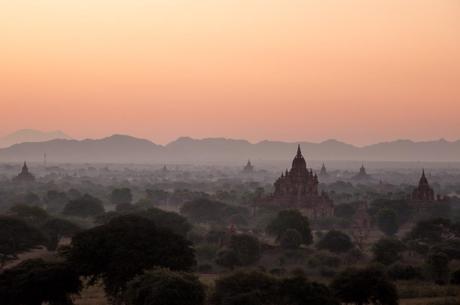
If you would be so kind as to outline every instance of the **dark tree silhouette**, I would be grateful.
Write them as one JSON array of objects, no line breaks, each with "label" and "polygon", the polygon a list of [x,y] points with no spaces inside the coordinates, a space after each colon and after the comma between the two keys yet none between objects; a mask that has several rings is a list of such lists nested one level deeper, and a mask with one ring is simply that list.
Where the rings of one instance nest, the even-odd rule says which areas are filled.
[{"label": "dark tree silhouette", "polygon": [[64,207],[63,214],[65,215],[83,217],[81,218],[93,217],[104,213],[104,208],[102,204],[101,200],[92,196],[88,194],[85,195],[77,199],[71,201]]},{"label": "dark tree silhouette", "polygon": [[40,305],[43,303],[48,303],[52,305],[69,305],[73,304],[71,296],[79,293],[81,289],[81,283],[77,273],[65,263],[48,263],[40,259],[35,260],[27,260],[12,268],[0,273],[0,303],[7,305]]},{"label": "dark tree silhouette", "polygon": [[238,271],[236,272],[216,279],[214,292],[211,298],[214,305],[275,305],[278,298],[277,290],[278,286],[278,279],[261,271]]},{"label": "dark tree silhouette", "polygon": [[77,225],[67,220],[58,218],[50,218],[40,227],[41,231],[45,234],[48,240],[47,245],[48,250],[52,251],[56,250],[59,243],[62,238],[67,237],[71,237],[80,231],[82,229]]},{"label": "dark tree silhouette", "polygon": [[251,235],[245,234],[238,234],[232,236],[230,240],[229,248],[234,251],[237,259],[238,264],[243,266],[246,265],[250,265],[257,262],[261,256],[261,251],[260,244],[257,238]]},{"label": "dark tree silhouette", "polygon": [[31,206],[19,204],[12,207],[8,210],[8,215],[21,219],[27,223],[31,225],[38,226],[42,224],[48,220],[50,216],[45,210],[37,206]]},{"label": "dark tree silhouette", "polygon": [[204,304],[206,294],[203,286],[195,275],[189,273],[177,272],[162,268],[158,268],[151,271],[148,271],[143,274],[136,277],[128,283],[126,294],[126,301],[127,305],[202,305]]},{"label": "dark tree silhouette", "polygon": [[21,252],[24,252],[46,243],[46,238],[39,230],[34,227],[29,225],[22,220],[16,218],[4,216],[0,216],[0,267],[2,268],[8,260],[15,259],[17,254]]},{"label": "dark tree silhouette", "polygon": [[391,264],[401,259],[401,254],[407,247],[399,240],[395,238],[382,238],[373,245],[372,250],[374,256],[374,260],[380,263],[387,265]]},{"label": "dark tree silhouette", "polygon": [[293,229],[287,229],[281,236],[280,240],[280,244],[282,248],[289,249],[295,249],[299,248],[302,243],[302,236],[297,230]]},{"label": "dark tree silhouette", "polygon": [[101,215],[96,218],[96,222],[102,224],[106,224],[111,220],[117,217],[124,215],[134,215],[146,218],[153,221],[159,227],[169,229],[175,233],[184,236],[190,231],[192,227],[186,218],[174,212],[166,211],[156,208],[150,208],[146,210],[130,210],[126,211],[108,212]]},{"label": "dark tree silhouette", "polygon": [[122,204],[130,204],[132,201],[132,194],[130,189],[128,188],[115,188],[111,193],[110,199],[111,203],[115,205]]},{"label": "dark tree silhouette", "polygon": [[349,269],[342,272],[335,278],[331,284],[331,288],[334,292],[336,297],[343,303],[361,305],[368,304],[391,305],[398,305],[398,296],[396,286],[390,281],[389,281],[384,272],[378,268],[374,267],[369,267],[364,269]]},{"label": "dark tree silhouette", "polygon": [[346,234],[342,232],[334,230],[331,230],[323,236],[317,244],[317,249],[323,249],[328,250],[335,253],[341,253],[346,252],[353,248],[353,244],[350,237]]},{"label": "dark tree silhouette", "polygon": [[386,208],[388,209],[383,209],[378,212],[377,217],[377,223],[379,228],[385,235],[389,236],[393,236],[398,232],[399,228],[398,218],[396,213],[394,210],[390,209]]},{"label": "dark tree silhouette", "polygon": [[311,244],[313,239],[312,236],[309,223],[308,218],[304,216],[297,210],[285,210],[279,212],[277,216],[269,223],[266,230],[270,234],[274,236],[279,240],[284,232],[289,229],[295,229],[301,234],[302,238],[302,243],[307,245]]},{"label": "dark tree silhouette", "polygon": [[96,280],[102,279],[106,291],[113,303],[119,301],[126,287],[127,282],[147,269],[159,266],[181,271],[188,271],[196,264],[195,260],[194,251],[191,247],[191,243],[183,237],[163,228],[158,228],[153,221],[139,216],[128,215],[113,219],[109,223],[80,233],[73,237],[71,246],[67,253],[68,261],[78,268],[81,275],[90,279],[90,284],[94,284]]}]

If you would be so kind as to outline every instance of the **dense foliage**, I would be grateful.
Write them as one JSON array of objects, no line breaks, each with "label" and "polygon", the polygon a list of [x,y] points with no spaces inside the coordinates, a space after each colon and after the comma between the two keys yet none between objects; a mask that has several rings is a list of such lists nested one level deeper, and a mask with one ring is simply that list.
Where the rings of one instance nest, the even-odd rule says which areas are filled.
[{"label": "dense foliage", "polygon": [[0,304],[11,305],[40,305],[47,302],[51,305],[68,305],[73,304],[71,296],[79,293],[82,287],[80,280],[77,273],[65,263],[48,263],[40,259],[28,260],[12,268],[0,273]]},{"label": "dense foliage", "polygon": [[190,273],[172,271],[168,269],[161,268],[157,268],[136,277],[128,283],[125,299],[128,305],[203,305],[205,300],[205,292],[204,287],[196,276]]},{"label": "dense foliage", "polygon": [[39,230],[34,227],[29,225],[22,220],[12,217],[0,216],[0,265],[2,268],[8,260],[16,258],[16,255],[21,252],[27,251],[40,245],[44,245],[46,242],[46,237]]},{"label": "dense foliage", "polygon": [[285,210],[279,212],[275,218],[269,223],[266,229],[268,233],[274,236],[279,240],[284,232],[289,229],[294,229],[298,231],[301,235],[303,244],[308,245],[312,243],[313,238],[311,232],[310,225],[307,217],[303,216],[298,210]]},{"label": "dense foliage", "polygon": [[398,296],[396,286],[388,279],[383,271],[376,267],[370,267],[363,269],[349,269],[342,272],[333,280],[331,287],[338,299],[343,303],[360,305],[367,304],[394,305],[398,305]]},{"label": "dense foliage", "polygon": [[323,249],[328,250],[335,253],[341,253],[346,252],[353,248],[353,244],[351,238],[346,234],[342,232],[335,230],[331,230],[325,234],[317,244],[317,249]]},{"label": "dense foliage", "polygon": [[69,203],[64,207],[63,214],[65,215],[83,217],[81,218],[93,217],[104,213],[104,208],[102,204],[101,200],[92,196],[88,194],[86,194],[81,197],[77,199],[69,201]]},{"label": "dense foliage", "polygon": [[175,270],[190,270],[195,264],[194,252],[190,243],[181,236],[166,229],[158,228],[153,221],[139,216],[130,215],[116,218],[112,220],[107,224],[79,233],[73,238],[71,246],[68,252],[68,261],[78,269],[81,275],[89,278],[92,284],[98,279],[102,279],[107,293],[113,299],[119,299],[126,287],[126,283],[144,270],[158,266],[166,267]]}]

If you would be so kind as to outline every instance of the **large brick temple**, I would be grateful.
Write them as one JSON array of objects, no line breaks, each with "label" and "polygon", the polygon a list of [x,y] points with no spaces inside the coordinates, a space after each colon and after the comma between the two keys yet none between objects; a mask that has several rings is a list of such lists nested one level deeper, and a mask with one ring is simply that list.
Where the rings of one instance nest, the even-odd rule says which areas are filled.
[{"label": "large brick temple", "polygon": [[334,215],[334,205],[332,201],[325,192],[319,192],[318,187],[319,182],[316,173],[313,173],[312,169],[308,169],[305,159],[303,156],[299,144],[297,153],[292,162],[292,167],[279,177],[274,184],[275,190],[273,194],[264,200],[266,204],[273,205],[284,208],[292,208],[299,209],[303,214],[313,218],[318,218],[332,216]]}]

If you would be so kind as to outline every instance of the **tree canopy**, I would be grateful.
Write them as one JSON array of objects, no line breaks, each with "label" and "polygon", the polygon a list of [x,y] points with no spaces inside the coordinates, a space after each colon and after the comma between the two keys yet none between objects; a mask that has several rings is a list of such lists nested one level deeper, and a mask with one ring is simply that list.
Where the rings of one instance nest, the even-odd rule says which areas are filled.
[{"label": "tree canopy", "polygon": [[335,230],[331,230],[324,235],[317,244],[317,248],[320,249],[328,250],[335,253],[341,253],[346,252],[353,248],[353,244],[351,238],[346,234],[342,232]]},{"label": "tree canopy", "polygon": [[8,212],[9,215],[15,217],[19,218],[23,220],[29,224],[38,226],[42,224],[50,218],[50,215],[43,209],[37,206],[32,206],[20,204],[19,205],[15,205],[10,208]]},{"label": "tree canopy", "polygon": [[210,302],[215,305],[277,305],[281,304],[298,305],[310,304],[313,305],[337,305],[339,304],[329,289],[324,285],[309,281],[303,276],[296,275],[292,277],[279,278],[260,271],[244,271],[240,270],[230,274],[222,276],[216,280],[215,289]]},{"label": "tree canopy", "polygon": [[0,304],[11,305],[40,305],[43,303],[48,303],[52,305],[68,305],[73,304],[71,296],[79,293],[82,287],[78,274],[67,264],[63,263],[49,263],[39,259],[25,261],[14,267],[6,270],[0,273]]},{"label": "tree canopy", "polygon": [[284,232],[289,229],[295,229],[301,234],[302,238],[302,243],[307,245],[311,244],[313,239],[310,228],[310,225],[307,217],[302,215],[298,210],[284,210],[279,212],[275,218],[267,225],[266,231],[270,234],[274,236],[279,240]]},{"label": "tree canopy", "polygon": [[19,219],[12,217],[4,216],[0,216],[0,265],[2,268],[8,260],[16,258],[16,255],[21,252],[24,252],[46,243],[46,238],[41,231]]},{"label": "tree canopy", "polygon": [[388,279],[383,271],[376,267],[371,266],[363,269],[348,269],[338,274],[331,284],[331,287],[337,298],[343,303],[361,305],[366,304],[397,305],[398,303],[398,296],[396,286],[390,281]]},{"label": "tree canopy", "polygon": [[205,292],[204,287],[200,282],[197,276],[190,273],[172,271],[164,268],[157,268],[136,277],[128,283],[126,294],[126,299],[127,305],[203,305],[205,300]]},{"label": "tree canopy", "polygon": [[379,228],[382,232],[388,236],[393,236],[398,232],[399,228],[398,218],[396,213],[395,211],[391,209],[386,208],[381,210],[380,210],[377,215],[377,224]]},{"label": "tree canopy", "polygon": [[104,208],[102,204],[102,201],[88,194],[86,194],[81,197],[77,199],[69,201],[69,202],[64,208],[63,213],[64,215],[75,216],[84,218],[96,216],[104,213]]},{"label": "tree canopy", "polygon": [[194,222],[203,223],[215,223],[224,224],[228,223],[228,219],[232,216],[237,214],[242,215],[248,214],[247,209],[243,207],[235,206],[205,198],[201,198],[190,201],[184,203],[180,210],[181,214],[186,216],[189,219]]},{"label": "tree canopy", "polygon": [[113,299],[119,299],[126,287],[127,282],[147,269],[159,266],[181,271],[188,271],[196,264],[194,253],[190,242],[183,237],[166,229],[160,228],[152,221],[146,218],[133,215],[127,215],[113,219],[108,223],[80,233],[73,237],[71,246],[67,254],[68,259],[79,271],[81,275],[90,278],[90,283],[94,283],[98,279],[102,279],[107,294]]},{"label": "tree canopy", "polygon": [[146,218],[153,221],[159,227],[169,229],[175,233],[184,236],[190,231],[192,227],[186,218],[174,212],[169,211],[165,211],[158,208],[150,208],[146,210],[134,210],[114,212],[113,211],[105,213],[97,217],[96,221],[101,224],[106,224],[111,220],[117,217],[124,215],[134,215]]},{"label": "tree canopy", "polygon": [[387,265],[391,264],[401,259],[401,254],[407,247],[399,240],[395,238],[382,238],[373,245],[372,250],[374,256],[374,260],[380,263]]},{"label": "tree canopy", "polygon": [[111,203],[115,205],[122,204],[130,204],[132,201],[133,196],[132,195],[131,190],[128,188],[116,188],[111,191],[110,199]]},{"label": "tree canopy", "polygon": [[48,250],[56,250],[60,240],[65,237],[71,237],[80,231],[82,229],[77,225],[67,220],[59,218],[50,218],[39,228],[46,236],[48,240],[47,245]]}]

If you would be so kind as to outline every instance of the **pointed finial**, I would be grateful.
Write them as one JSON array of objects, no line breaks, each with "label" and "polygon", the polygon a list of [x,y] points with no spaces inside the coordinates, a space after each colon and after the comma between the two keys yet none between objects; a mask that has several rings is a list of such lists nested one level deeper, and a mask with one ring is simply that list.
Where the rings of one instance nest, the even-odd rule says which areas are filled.
[{"label": "pointed finial", "polygon": [[298,144],[297,155],[297,156],[301,156],[302,155],[301,151],[300,144]]}]

